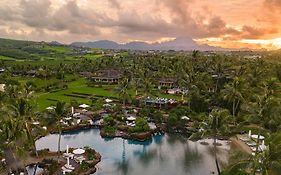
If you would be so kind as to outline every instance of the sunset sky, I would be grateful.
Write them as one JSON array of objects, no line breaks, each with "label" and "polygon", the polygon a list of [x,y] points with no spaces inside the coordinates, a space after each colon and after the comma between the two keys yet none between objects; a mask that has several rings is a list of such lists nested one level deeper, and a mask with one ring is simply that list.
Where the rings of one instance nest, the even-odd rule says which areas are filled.
[{"label": "sunset sky", "polygon": [[276,49],[281,48],[281,0],[0,0],[0,37],[17,39],[54,41],[54,40],[66,43],[70,43],[76,41],[92,41],[104,39],[120,42],[136,41],[159,42],[169,40],[179,37],[189,37],[200,43],[205,43],[210,45],[231,48],[257,48]]}]

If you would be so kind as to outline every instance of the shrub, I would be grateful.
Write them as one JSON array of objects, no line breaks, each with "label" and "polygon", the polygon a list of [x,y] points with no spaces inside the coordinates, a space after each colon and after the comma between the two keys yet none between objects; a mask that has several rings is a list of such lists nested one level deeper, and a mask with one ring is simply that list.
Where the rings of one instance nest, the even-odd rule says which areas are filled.
[{"label": "shrub", "polygon": [[80,165],[80,169],[83,171],[88,171],[89,169],[89,164],[88,164],[84,162]]},{"label": "shrub", "polygon": [[88,154],[88,160],[95,160],[95,155],[93,154]]},{"label": "shrub", "polygon": [[106,133],[111,133],[109,134],[115,133],[116,129],[114,127],[110,126],[106,126],[104,129]]},{"label": "shrub", "polygon": [[106,118],[105,116],[104,121],[106,125],[111,126],[115,125],[115,121],[114,121],[113,117],[109,116],[107,117]]}]

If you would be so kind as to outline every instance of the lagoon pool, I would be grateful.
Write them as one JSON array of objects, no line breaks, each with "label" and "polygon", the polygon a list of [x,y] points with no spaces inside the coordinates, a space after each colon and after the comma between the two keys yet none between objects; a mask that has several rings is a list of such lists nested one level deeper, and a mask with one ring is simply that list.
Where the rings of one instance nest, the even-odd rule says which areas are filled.
[{"label": "lagoon pool", "polygon": [[[168,134],[155,136],[150,140],[144,142],[140,142],[131,140],[125,140],[121,138],[109,139],[100,138],[99,129],[88,129],[68,133],[62,135],[61,146],[62,149],[66,149],[66,145],[73,147],[80,147],[89,146],[93,148],[102,155],[102,160],[97,166],[97,170],[96,175],[210,175],[213,171],[217,175],[212,146],[203,145],[198,142],[193,142],[182,136],[173,134],[171,135]],[[57,151],[58,134],[53,134],[42,138],[35,143],[38,150],[48,148],[52,151]],[[230,148],[229,143],[220,141],[223,145],[219,147],[218,154],[221,166],[227,164],[228,160],[228,155]],[[212,143],[211,139],[205,141]]]}]

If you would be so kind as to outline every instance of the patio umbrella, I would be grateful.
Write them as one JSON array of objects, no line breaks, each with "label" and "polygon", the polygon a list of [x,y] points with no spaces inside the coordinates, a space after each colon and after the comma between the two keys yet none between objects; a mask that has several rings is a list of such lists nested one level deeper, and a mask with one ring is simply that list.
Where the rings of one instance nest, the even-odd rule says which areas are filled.
[{"label": "patio umbrella", "polygon": [[36,122],[38,121],[31,123],[34,125],[39,125],[40,123],[41,122]]},{"label": "patio umbrella", "polygon": [[106,99],[105,101],[106,103],[110,103],[114,100],[108,99]]},{"label": "patio umbrella", "polygon": [[190,118],[186,116],[181,117],[182,120],[190,120]]},{"label": "patio umbrella", "polygon": [[81,155],[79,154],[84,154],[85,152],[86,151],[80,148],[77,149],[73,150],[73,153],[76,154]]},{"label": "patio umbrella", "polygon": [[70,117],[68,117],[63,119],[67,120],[71,120],[73,118]]},{"label": "patio umbrella", "polygon": [[82,104],[78,106],[81,108],[88,108],[90,106],[86,104]]},{"label": "patio umbrella", "polygon": [[51,106],[46,108],[48,110],[53,110],[55,108]]},{"label": "patio umbrella", "polygon": [[135,121],[137,119],[135,117],[131,116],[126,119],[129,121]]},{"label": "patio umbrella", "polygon": [[252,135],[251,138],[256,139],[260,138],[258,139],[260,140],[264,140],[264,136],[259,135],[261,136],[256,135]]}]

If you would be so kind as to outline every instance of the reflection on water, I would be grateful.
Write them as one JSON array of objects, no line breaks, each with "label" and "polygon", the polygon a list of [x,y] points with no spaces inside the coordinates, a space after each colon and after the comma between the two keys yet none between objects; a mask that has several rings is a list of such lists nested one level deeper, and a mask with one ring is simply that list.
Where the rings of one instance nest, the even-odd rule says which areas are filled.
[{"label": "reflection on water", "polygon": [[[66,149],[66,145],[73,147],[81,147],[88,146],[92,147],[102,154],[102,161],[97,165],[98,170],[95,174],[100,175],[177,175],[210,175],[212,171],[216,172],[212,146],[205,146],[198,143],[187,140],[185,137],[178,135],[168,135],[168,134],[161,136],[158,135],[147,141],[143,142],[129,140],[125,140],[120,138],[110,139],[104,139],[100,137],[98,129],[88,129],[90,130],[85,130],[68,133],[63,135],[61,143],[63,149]],[[56,152],[57,146],[58,135],[54,134],[40,139],[36,143],[37,149],[48,148]],[[227,163],[229,146],[226,142],[223,142],[223,146],[219,147],[218,154],[222,164]]]}]

